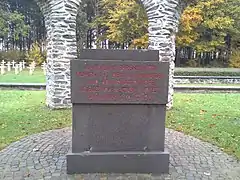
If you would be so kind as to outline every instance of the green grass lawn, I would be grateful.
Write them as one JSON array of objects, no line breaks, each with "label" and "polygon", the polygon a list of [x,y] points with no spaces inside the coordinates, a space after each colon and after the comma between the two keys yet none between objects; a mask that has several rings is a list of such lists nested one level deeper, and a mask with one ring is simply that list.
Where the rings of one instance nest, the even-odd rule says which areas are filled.
[{"label": "green grass lawn", "polygon": [[36,68],[33,74],[34,75],[29,75],[29,71],[26,69],[18,74],[19,75],[15,75],[14,71],[7,72],[6,74],[2,75],[0,75],[0,82],[4,82],[4,83],[8,82],[17,83],[44,83],[45,81],[45,76],[43,72],[40,68]]},{"label": "green grass lawn", "polygon": [[[34,72],[34,74],[33,75],[29,75],[29,71],[26,69],[19,74],[17,75],[14,74],[14,71],[8,72],[4,75],[0,75],[0,82],[9,83],[45,83],[46,81],[45,75],[43,73],[42,69],[38,67]],[[196,86],[240,86],[240,84],[175,84],[177,85],[181,85]],[[176,68],[176,70],[180,70],[182,71],[185,69],[192,69],[190,68]],[[226,68],[226,71],[233,71],[235,70],[231,69]],[[214,68],[207,68],[207,70],[214,70]],[[196,69],[198,69],[197,67]],[[200,69],[201,71],[201,68]]]},{"label": "green grass lawn", "polygon": [[[174,108],[168,112],[167,127],[186,133],[212,143],[222,148],[222,149],[230,154],[235,154],[240,160],[240,110],[239,106],[240,102],[240,94],[226,94],[222,93],[212,94],[186,94],[176,93],[174,97]],[[66,127],[71,125],[71,110],[58,110],[52,111],[46,108],[45,103],[45,91],[0,91],[0,149],[15,141],[23,137],[31,134],[53,129]]]},{"label": "green grass lawn", "polygon": [[226,94],[222,93],[210,94],[177,94],[176,92],[174,99],[174,107],[168,114],[167,123],[167,127],[189,134],[205,141],[207,141],[220,147],[227,153],[236,155],[240,160],[240,94]]},{"label": "green grass lawn", "polygon": [[0,91],[0,149],[12,142],[13,142],[25,136],[36,133],[52,129],[61,128],[71,125],[71,114],[70,110],[58,110],[52,111],[45,107],[45,91]]}]

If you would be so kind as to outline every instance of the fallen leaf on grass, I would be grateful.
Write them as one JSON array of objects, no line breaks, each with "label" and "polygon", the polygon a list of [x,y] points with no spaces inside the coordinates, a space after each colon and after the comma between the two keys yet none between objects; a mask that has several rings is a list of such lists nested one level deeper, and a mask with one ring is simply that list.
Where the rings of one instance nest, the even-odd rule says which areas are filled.
[{"label": "fallen leaf on grass", "polygon": [[216,118],[216,117],[221,115],[216,114],[212,114],[212,118]]},{"label": "fallen leaf on grass", "polygon": [[204,175],[209,176],[212,174],[209,172],[204,172]]},{"label": "fallen leaf on grass", "polygon": [[191,99],[185,99],[182,101],[190,102],[193,100]]},{"label": "fallen leaf on grass", "polygon": [[1,124],[1,128],[4,129],[7,127],[7,124]]},{"label": "fallen leaf on grass", "polygon": [[34,147],[33,152],[36,152],[40,150],[36,148],[35,148]]},{"label": "fallen leaf on grass", "polygon": [[175,120],[171,120],[171,123],[176,123],[176,121]]},{"label": "fallen leaf on grass", "polygon": [[28,177],[30,177],[30,173],[29,172],[25,175]]},{"label": "fallen leaf on grass", "polygon": [[200,120],[204,120],[204,117],[200,117]]},{"label": "fallen leaf on grass", "polygon": [[206,110],[200,110],[200,114],[203,114],[207,112]]},{"label": "fallen leaf on grass", "polygon": [[212,128],[216,126],[216,124],[209,124],[209,127]]},{"label": "fallen leaf on grass", "polygon": [[176,131],[182,132],[183,131],[183,127],[181,126],[177,126],[176,129]]},{"label": "fallen leaf on grass", "polygon": [[107,180],[107,177],[100,177],[100,180]]},{"label": "fallen leaf on grass", "polygon": [[212,118],[216,118],[217,116],[218,115],[214,114],[213,113]]}]

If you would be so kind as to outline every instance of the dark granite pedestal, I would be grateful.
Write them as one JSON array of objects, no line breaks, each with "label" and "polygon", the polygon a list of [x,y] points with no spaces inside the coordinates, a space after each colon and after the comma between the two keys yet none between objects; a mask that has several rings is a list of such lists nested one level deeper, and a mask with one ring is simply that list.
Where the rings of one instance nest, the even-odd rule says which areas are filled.
[{"label": "dark granite pedestal", "polygon": [[169,169],[169,154],[164,151],[165,127],[166,108],[168,89],[168,70],[169,64],[158,62],[158,51],[91,50],[83,50],[80,60],[75,60],[71,62],[73,116],[72,135],[72,150],[67,156],[67,174],[95,173],[151,173],[155,174],[168,173]]},{"label": "dark granite pedestal", "polygon": [[69,174],[88,173],[147,173],[145,174],[151,173],[153,174],[168,173],[169,169],[169,154],[165,152],[110,152],[88,153],[72,153],[67,156],[67,161],[68,165],[67,170]]}]

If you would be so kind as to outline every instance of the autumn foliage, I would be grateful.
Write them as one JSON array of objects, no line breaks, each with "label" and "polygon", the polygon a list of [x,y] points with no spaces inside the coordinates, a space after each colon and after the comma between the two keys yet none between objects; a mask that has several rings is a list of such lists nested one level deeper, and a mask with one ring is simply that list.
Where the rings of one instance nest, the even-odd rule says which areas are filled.
[{"label": "autumn foliage", "polygon": [[147,15],[146,15],[144,7],[136,2],[136,0],[100,0],[99,5],[101,10],[99,14],[93,23],[93,27],[97,27],[101,32],[98,39],[100,41],[104,39],[107,39],[113,42],[122,43],[127,43],[130,48],[146,48],[148,45],[148,37],[147,33],[148,23]]},{"label": "autumn foliage", "polygon": [[[196,1],[185,1],[187,4],[183,11],[180,19],[179,28],[176,39],[176,43],[177,47],[189,47],[193,48],[199,52],[210,52],[217,49],[226,48],[226,41],[225,39],[227,35],[233,38],[231,40],[230,48],[236,48],[240,43],[240,7],[239,9],[240,0],[200,0]],[[96,17],[92,25],[99,30],[98,42],[107,39],[113,42],[128,44],[129,48],[146,48],[148,45],[148,19],[144,8],[141,4],[139,0],[99,0],[99,6],[100,12]]]}]

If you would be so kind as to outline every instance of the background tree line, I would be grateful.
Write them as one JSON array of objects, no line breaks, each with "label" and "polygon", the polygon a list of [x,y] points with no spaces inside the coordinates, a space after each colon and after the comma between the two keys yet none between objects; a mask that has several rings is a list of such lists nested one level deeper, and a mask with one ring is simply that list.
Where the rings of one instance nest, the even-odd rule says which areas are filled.
[{"label": "background tree line", "polygon": [[[0,55],[0,59],[9,60],[20,60],[24,59],[31,60],[29,59],[38,61],[43,59],[44,55],[45,43],[46,34],[44,24],[44,20],[39,8],[33,0],[1,0],[0,3],[0,51],[1,51]],[[37,57],[41,57],[40,59]]]},{"label": "background tree line", "polygon": [[[180,22],[176,40],[176,66],[221,66],[240,67],[240,5],[240,0],[183,0],[182,7],[184,6]],[[78,49],[87,48],[131,49],[138,49],[147,48],[148,44],[148,20],[144,8],[139,0],[82,0],[78,13],[76,30]],[[31,0],[2,0],[0,3],[0,49],[3,51],[8,51],[26,52],[30,51],[34,42],[35,48],[40,46],[39,51],[44,52],[46,32],[45,31],[43,17],[36,4]]]}]

